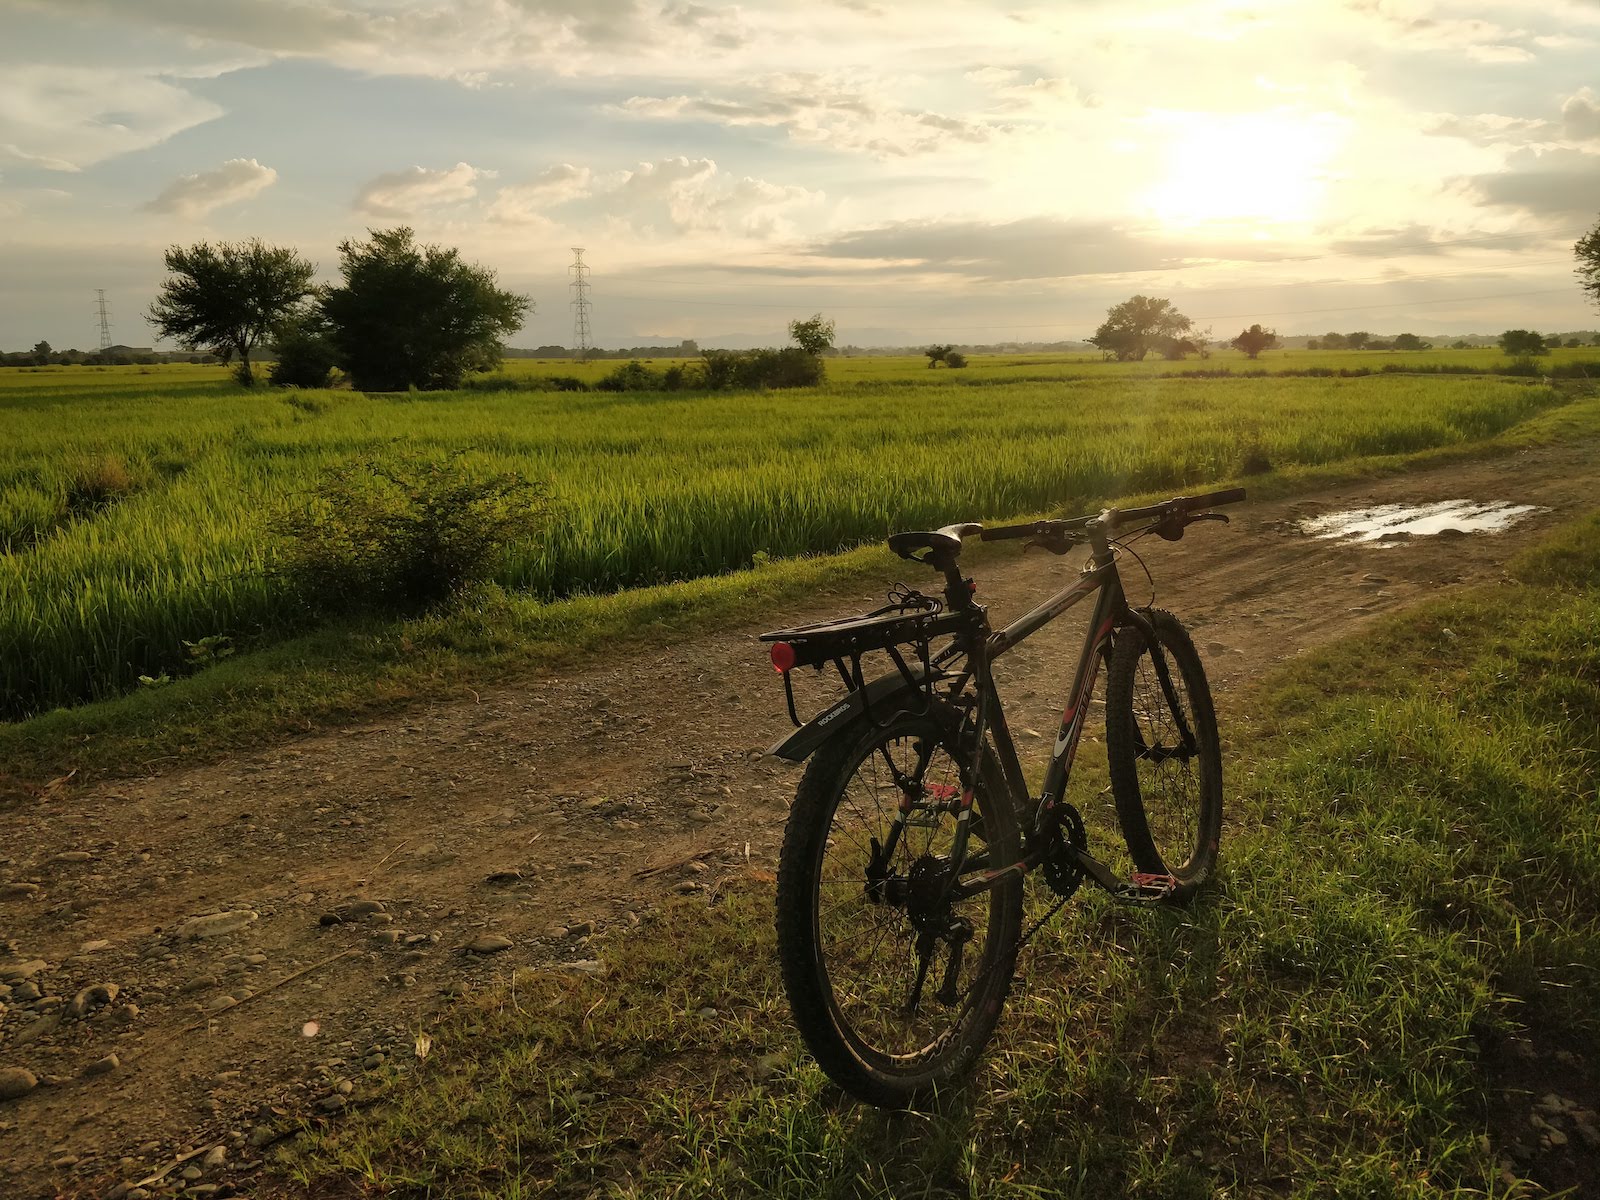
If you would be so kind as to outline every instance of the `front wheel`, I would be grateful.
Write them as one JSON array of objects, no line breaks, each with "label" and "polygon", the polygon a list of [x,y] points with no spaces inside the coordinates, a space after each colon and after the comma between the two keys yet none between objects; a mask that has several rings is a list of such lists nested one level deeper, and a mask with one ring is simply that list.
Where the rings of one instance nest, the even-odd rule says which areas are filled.
[{"label": "front wheel", "polygon": [[924,1103],[968,1071],[996,1025],[1012,978],[1022,913],[1022,874],[1009,875],[991,889],[952,901],[945,890],[965,793],[972,793],[964,880],[1021,859],[1018,829],[998,768],[986,753],[980,779],[972,779],[971,754],[961,747],[959,714],[936,701],[925,716],[901,715],[882,728],[866,721],[817,752],[802,778],[787,826],[777,880],[777,936],[784,983],[797,1027],[820,1066],[840,1087],[875,1106],[904,1107]]},{"label": "front wheel", "polygon": [[1146,614],[1155,633],[1155,643],[1135,624],[1119,630],[1108,673],[1106,699],[1106,739],[1111,782],[1119,823],[1133,860],[1141,872],[1172,876],[1178,883],[1173,898],[1186,899],[1212,872],[1218,855],[1222,821],[1222,780],[1220,747],[1212,699],[1201,661],[1188,633],[1171,613],[1151,608]]}]

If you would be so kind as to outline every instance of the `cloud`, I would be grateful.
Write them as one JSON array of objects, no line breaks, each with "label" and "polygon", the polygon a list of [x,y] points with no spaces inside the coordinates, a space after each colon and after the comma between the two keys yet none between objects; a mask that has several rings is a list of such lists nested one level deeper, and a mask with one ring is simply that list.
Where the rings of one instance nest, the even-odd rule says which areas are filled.
[{"label": "cloud", "polygon": [[1378,28],[1375,32],[1388,44],[1396,48],[1464,55],[1470,61],[1486,64],[1507,64],[1534,61],[1535,55],[1519,43],[1529,38],[1526,30],[1509,28],[1480,18],[1433,17],[1429,6],[1413,0],[1347,0],[1346,9],[1374,23]]},{"label": "cloud", "polygon": [[1510,145],[1519,146],[1582,147],[1587,143],[1594,143],[1600,149],[1600,102],[1591,88],[1582,87],[1562,103],[1559,120],[1515,117],[1498,114],[1457,115],[1437,114],[1424,119],[1423,131],[1434,135],[1457,137],[1484,146]]},{"label": "cloud", "polygon": [[380,175],[366,184],[355,199],[354,208],[358,211],[384,218],[405,218],[418,211],[465,202],[476,197],[476,181],[482,178],[492,178],[495,173],[478,169],[459,161],[453,168],[434,170],[419,166]]},{"label": "cloud", "polygon": [[1445,246],[1435,239],[1435,230],[1419,223],[1405,226],[1383,229],[1366,229],[1345,237],[1330,241],[1327,248],[1330,253],[1342,256],[1387,258],[1408,255],[1439,255],[1446,252]]},{"label": "cloud", "polygon": [[136,70],[13,64],[0,71],[0,160],[55,170],[77,171],[113,157],[154,146],[180,132],[222,115],[222,108],[163,79]]},{"label": "cloud", "polygon": [[236,158],[227,161],[215,170],[181,176],[170,184],[153,200],[144,207],[151,212],[172,214],[186,218],[198,218],[219,207],[251,198],[277,182],[277,171],[253,159]]},{"label": "cloud", "polygon": [[1595,94],[1590,88],[1584,87],[1564,102],[1562,109],[1562,126],[1567,137],[1575,141],[1591,141],[1600,140],[1600,107]]},{"label": "cloud", "polygon": [[474,81],[485,71],[560,66],[565,56],[586,51],[609,53],[659,45],[670,30],[679,42],[726,44],[737,19],[715,12],[698,13],[695,5],[669,5],[662,19],[637,0],[454,0],[450,3],[398,4],[385,0],[142,0],[136,7],[123,0],[19,0],[26,7],[94,23],[136,21],[141,28],[167,30],[193,41],[258,51],[275,56],[316,58],[352,68],[391,74],[417,74]]},{"label": "cloud", "polygon": [[821,258],[872,260],[885,269],[922,271],[993,280],[1045,279],[1179,269],[1217,260],[1273,261],[1298,257],[1293,252],[1261,243],[1218,245],[1139,235],[1112,222],[1039,216],[995,225],[977,221],[936,221],[906,222],[846,232],[813,242],[807,252]]},{"label": "cloud", "polygon": [[631,97],[610,110],[616,114],[653,119],[709,122],[731,127],[765,127],[781,130],[792,141],[885,158],[904,157],[946,151],[956,145],[979,145],[996,139],[1012,130],[1011,124],[984,116],[961,117],[888,103],[864,89],[817,74],[796,74],[766,78],[734,93]]},{"label": "cloud", "polygon": [[594,173],[587,167],[563,163],[548,168],[529,183],[506,186],[500,189],[488,210],[490,220],[510,224],[548,224],[547,210],[589,195],[594,183]]},{"label": "cloud", "polygon": [[667,229],[679,233],[716,233],[764,240],[791,233],[794,217],[800,209],[822,202],[823,194],[802,188],[722,171],[712,159],[679,157],[644,163],[616,177],[604,194],[599,208],[640,229]]},{"label": "cloud", "polygon": [[1539,152],[1528,150],[1519,151],[1509,157],[1505,171],[1468,177],[1465,181],[1469,190],[1484,205],[1518,208],[1537,215],[1592,217],[1600,207],[1600,175],[1594,156],[1570,149]]}]

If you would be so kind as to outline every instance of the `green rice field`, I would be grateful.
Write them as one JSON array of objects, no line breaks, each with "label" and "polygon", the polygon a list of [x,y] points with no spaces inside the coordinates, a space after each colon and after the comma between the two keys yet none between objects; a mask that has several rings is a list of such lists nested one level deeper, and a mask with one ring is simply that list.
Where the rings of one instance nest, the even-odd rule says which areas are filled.
[{"label": "green rice field", "polygon": [[[920,359],[836,359],[825,388],[784,392],[699,395],[483,391],[385,396],[236,389],[215,366],[0,370],[0,717],[8,719],[117,694],[185,663],[183,642],[224,634],[247,647],[294,633],[306,619],[269,570],[275,554],[266,523],[336,464],[398,448],[461,457],[468,469],[514,471],[547,484],[552,510],[542,539],[508,547],[496,577],[507,588],[546,599],[740,570],[763,558],[838,551],[907,527],[1073,509],[1126,492],[1192,488],[1258,470],[1476,442],[1561,402],[1559,390],[1533,379],[1439,375],[1156,379],[1145,370],[1186,364],[1110,364],[1023,357],[978,359],[966,371],[928,370]],[[602,374],[616,365],[513,360],[508,374]],[[1395,355],[1320,354],[1353,362]]]}]

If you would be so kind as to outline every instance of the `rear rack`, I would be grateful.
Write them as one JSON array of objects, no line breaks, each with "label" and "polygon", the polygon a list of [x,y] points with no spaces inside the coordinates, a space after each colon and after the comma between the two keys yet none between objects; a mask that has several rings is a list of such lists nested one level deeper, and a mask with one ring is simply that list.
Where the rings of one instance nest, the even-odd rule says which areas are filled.
[{"label": "rear rack", "polygon": [[[954,634],[970,623],[968,614],[944,611],[939,601],[910,591],[902,598],[870,613],[760,634],[761,642],[787,644],[793,656],[786,667],[773,662],[783,677],[788,715],[797,728],[805,724],[797,714],[791,678],[793,667],[810,666],[819,670],[831,662],[848,690],[862,693],[867,717],[871,716],[870,696],[862,669],[862,657],[869,652],[881,650],[887,654],[907,686],[918,689],[931,701],[934,684],[947,674],[933,662],[931,644],[933,638]],[[909,663],[900,646],[909,646],[915,661]]]}]

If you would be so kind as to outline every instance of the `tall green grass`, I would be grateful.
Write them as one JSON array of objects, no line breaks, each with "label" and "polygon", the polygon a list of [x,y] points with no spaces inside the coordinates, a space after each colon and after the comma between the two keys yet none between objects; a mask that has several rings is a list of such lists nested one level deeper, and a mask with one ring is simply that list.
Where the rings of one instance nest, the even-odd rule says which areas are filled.
[{"label": "tall green grass", "polygon": [[[398,444],[548,481],[552,512],[541,542],[509,546],[496,576],[505,587],[547,598],[709,575],[745,567],[758,557],[837,551],[906,528],[1080,506],[1115,493],[1199,486],[1254,464],[1313,464],[1478,441],[1561,401],[1555,389],[1520,381],[1480,378],[1178,380],[1108,379],[954,386],[961,372],[922,371],[905,382],[865,380],[799,392],[698,396],[636,394],[460,393],[375,398],[347,392],[244,392],[174,374],[130,375],[120,390],[63,371],[45,387],[0,386],[0,548],[0,678],[0,717],[107,696],[184,665],[183,642],[218,634],[248,639],[278,637],[304,622],[299,606],[268,573],[274,554],[264,524],[332,466]],[[113,459],[131,483],[111,504],[76,509],[67,501],[82,464]]]}]

